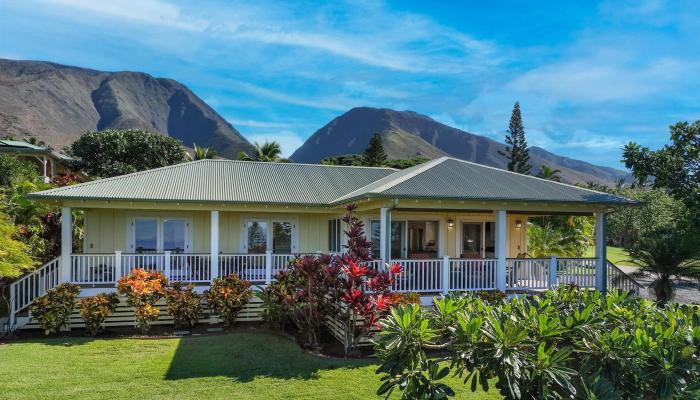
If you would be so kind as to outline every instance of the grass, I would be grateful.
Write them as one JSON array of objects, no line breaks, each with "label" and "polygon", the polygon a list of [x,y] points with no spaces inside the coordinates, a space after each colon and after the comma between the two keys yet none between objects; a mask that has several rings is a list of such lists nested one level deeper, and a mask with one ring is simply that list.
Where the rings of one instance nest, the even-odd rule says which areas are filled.
[{"label": "grass", "polygon": [[[630,257],[628,253],[622,248],[617,247],[607,246],[606,251],[607,259],[617,266],[624,265],[629,266],[634,264],[630,261]],[[589,247],[586,252],[585,257],[595,257],[595,247]]]},{"label": "grass", "polygon": [[[0,399],[190,399],[234,399],[379,399],[375,392],[379,385],[379,376],[375,374],[376,364],[372,361],[323,358],[304,353],[293,341],[264,331],[242,331],[218,336],[187,337],[179,339],[107,339],[71,338],[31,340],[0,345]],[[456,390],[458,399],[500,399],[497,391],[471,393],[459,378],[450,377],[445,381]]]}]

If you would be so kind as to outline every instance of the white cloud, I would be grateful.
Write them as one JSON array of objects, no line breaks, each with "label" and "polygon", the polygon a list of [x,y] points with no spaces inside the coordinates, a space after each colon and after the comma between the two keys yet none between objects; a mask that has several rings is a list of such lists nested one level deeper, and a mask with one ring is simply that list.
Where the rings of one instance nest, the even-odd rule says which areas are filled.
[{"label": "white cloud", "polygon": [[283,157],[288,157],[306,141],[299,135],[290,131],[281,131],[283,132],[269,133],[259,133],[246,135],[246,138],[252,143],[257,142],[261,144],[267,141],[277,141],[280,145]]},{"label": "white cloud", "polygon": [[185,16],[178,6],[159,0],[131,0],[109,1],[77,0],[40,0],[44,2],[93,14],[97,14],[114,18],[131,20],[136,22],[166,26],[191,31],[200,31],[205,30],[208,24],[203,21],[190,18]]}]

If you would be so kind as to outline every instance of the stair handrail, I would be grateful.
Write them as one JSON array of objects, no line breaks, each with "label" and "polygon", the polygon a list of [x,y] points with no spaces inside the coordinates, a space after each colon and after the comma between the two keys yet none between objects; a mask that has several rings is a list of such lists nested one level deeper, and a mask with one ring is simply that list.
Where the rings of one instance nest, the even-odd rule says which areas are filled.
[{"label": "stair handrail", "polygon": [[[46,291],[59,285],[59,277],[58,270],[61,257],[57,257],[38,268],[29,272],[20,278],[10,284],[9,324],[9,330],[13,331],[16,326],[17,314],[30,306],[34,299],[46,293]],[[31,282],[33,278],[41,281]],[[56,276],[48,276],[51,272]]]},{"label": "stair handrail", "polygon": [[605,260],[607,261],[607,267],[615,271],[617,275],[616,277],[612,278],[608,275],[608,280],[609,286],[615,287],[616,283],[619,283],[620,281],[624,281],[630,284],[634,287],[634,292],[640,295],[641,290],[644,286],[638,282],[628,274],[609,260]]}]

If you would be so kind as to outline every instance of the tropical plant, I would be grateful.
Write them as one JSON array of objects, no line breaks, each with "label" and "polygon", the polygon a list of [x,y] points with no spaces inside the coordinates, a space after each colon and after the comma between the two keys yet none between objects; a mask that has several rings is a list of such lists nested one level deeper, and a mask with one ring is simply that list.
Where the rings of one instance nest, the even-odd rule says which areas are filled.
[{"label": "tropical plant", "polygon": [[136,325],[143,334],[147,334],[150,329],[151,322],[157,320],[159,315],[160,310],[154,305],[161,299],[164,294],[164,290],[167,285],[167,280],[161,272],[155,271],[148,271],[137,268],[132,270],[130,275],[122,277],[118,282],[118,293],[127,297],[127,303],[134,308]]},{"label": "tropical plant", "polygon": [[522,119],[519,102],[515,102],[507,131],[506,140],[506,148],[505,152],[499,150],[499,154],[507,158],[508,162],[507,167],[509,171],[513,171],[522,174],[529,174],[532,167],[529,163],[529,151],[525,136],[525,132]]},{"label": "tropical plant", "polygon": [[234,273],[224,277],[220,277],[213,280],[210,289],[205,292],[205,296],[208,305],[212,312],[218,315],[220,319],[225,326],[229,326],[233,325],[238,314],[250,300],[252,296],[252,292],[249,282],[241,279]]},{"label": "tropical plant", "polygon": [[38,139],[35,137],[30,137],[28,138],[24,138],[23,140],[27,143],[37,146],[42,147],[46,147],[46,143],[42,140]]},{"label": "tropical plant", "polygon": [[208,159],[212,159],[216,158],[217,152],[211,147],[206,147],[200,146],[193,142],[194,147],[193,154],[187,153],[187,157],[189,161],[192,161]]},{"label": "tropical plant", "polygon": [[[631,169],[638,181],[646,182],[649,177],[655,177],[652,183],[654,187],[668,190],[671,195],[680,200],[685,202],[688,207],[696,211],[700,210],[700,120],[693,123],[683,122],[676,123],[670,127],[670,137],[671,143],[658,150],[654,151],[631,142],[625,146],[623,156],[627,168]],[[700,222],[700,212],[696,212],[691,215],[695,218],[691,226]]]},{"label": "tropical plant", "polygon": [[677,229],[653,231],[644,235],[636,242],[627,248],[632,262],[641,268],[632,274],[633,277],[651,277],[650,289],[660,304],[664,304],[674,298],[674,283],[679,280],[690,279],[700,283],[700,249],[698,245],[700,238],[685,233]]},{"label": "tropical plant", "polygon": [[238,159],[244,161],[274,162],[289,162],[291,161],[281,156],[282,152],[280,144],[275,141],[268,142],[266,140],[262,145],[257,142],[254,143],[254,153],[250,155],[243,151],[239,152]]},{"label": "tropical plant", "polygon": [[381,136],[379,133],[375,133],[370,140],[368,146],[363,154],[363,165],[376,167],[383,166],[387,162],[388,158],[384,150]]},{"label": "tropical plant", "polygon": [[173,282],[170,287],[166,288],[164,292],[166,301],[168,306],[168,313],[173,317],[174,325],[179,328],[190,328],[196,325],[202,312],[201,296],[194,290],[194,285],[190,284],[185,286],[180,282]]},{"label": "tropical plant", "polygon": [[593,243],[593,238],[595,223],[593,217],[579,216],[548,216],[546,217],[536,217],[528,219],[528,256],[535,258],[542,258],[554,255],[566,257],[582,257],[586,251]]},{"label": "tropical plant", "polygon": [[562,180],[558,174],[562,173],[561,170],[552,168],[544,164],[540,166],[540,169],[536,176],[543,179],[559,182]]},{"label": "tropical plant", "polygon": [[111,177],[161,167],[177,164],[187,161],[185,149],[179,140],[160,134],[135,129],[123,130],[108,129],[108,130],[89,132],[84,134],[70,146],[69,154],[75,158],[75,167],[94,177]]},{"label": "tropical plant", "polygon": [[[443,399],[454,394],[441,380],[450,373],[463,378],[473,392],[478,388],[489,391],[496,377],[495,387],[505,399],[651,399],[694,398],[700,388],[700,308],[670,304],[660,308],[647,300],[630,297],[627,293],[611,292],[604,296],[599,293],[567,286],[529,298],[516,298],[489,303],[475,296],[448,297],[434,300],[434,310],[429,312],[412,305],[398,306],[380,323],[382,327],[375,348],[381,362],[378,372],[384,382],[377,392],[388,396],[394,390],[400,390],[403,399]],[[441,367],[429,350],[440,350],[439,356],[448,356],[451,360],[450,366]]]},{"label": "tropical plant", "polygon": [[37,181],[39,176],[35,166],[31,162],[18,159],[18,158],[5,155],[0,155],[0,186],[8,186],[21,183],[23,181]]},{"label": "tropical plant", "polygon": [[30,269],[34,266],[34,262],[31,256],[29,247],[24,243],[17,239],[18,232],[15,226],[11,224],[8,216],[0,212],[0,281],[7,278],[15,278],[21,275],[22,271]]},{"label": "tropical plant", "polygon": [[105,293],[101,293],[91,297],[83,297],[78,302],[78,306],[80,314],[85,324],[86,329],[91,336],[95,336],[102,331],[104,323],[108,316],[114,313],[119,302],[118,294],[114,293],[107,294]]},{"label": "tropical plant", "polygon": [[68,283],[63,283],[49,290],[42,296],[35,298],[30,307],[30,312],[33,318],[37,321],[44,331],[45,336],[55,332],[59,329],[67,324],[70,315],[76,304],[77,297],[80,291],[79,286]]}]

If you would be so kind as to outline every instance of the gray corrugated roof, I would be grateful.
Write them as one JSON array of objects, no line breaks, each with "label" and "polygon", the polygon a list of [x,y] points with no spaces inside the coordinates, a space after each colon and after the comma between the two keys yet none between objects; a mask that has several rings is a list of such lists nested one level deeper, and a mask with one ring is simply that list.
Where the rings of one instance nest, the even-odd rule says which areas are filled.
[{"label": "gray corrugated roof", "polygon": [[4,139],[0,139],[0,153],[23,153],[46,154],[50,154],[59,159],[68,160],[72,160],[72,158],[64,154],[55,151],[46,147],[31,144],[31,143],[20,141]]},{"label": "gray corrugated roof", "polygon": [[34,193],[30,197],[45,199],[94,199],[202,202],[216,202],[327,205],[335,199],[397,171],[387,168],[347,167],[289,163],[272,163],[220,160],[202,160],[105,179]]},{"label": "gray corrugated roof", "polygon": [[444,157],[392,174],[335,200],[335,205],[363,198],[423,198],[438,199],[532,201],[615,204],[632,204],[636,202],[625,198],[569,185],[520,174],[448,157]]}]

